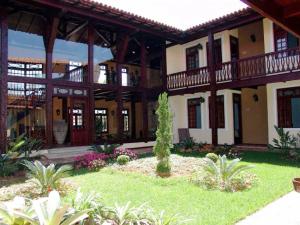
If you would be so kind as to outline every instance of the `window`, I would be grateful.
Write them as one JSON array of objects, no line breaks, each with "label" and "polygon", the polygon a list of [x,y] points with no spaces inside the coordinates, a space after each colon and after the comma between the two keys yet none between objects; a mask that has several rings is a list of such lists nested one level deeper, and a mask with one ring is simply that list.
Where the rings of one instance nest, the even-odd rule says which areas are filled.
[{"label": "window", "polygon": [[129,113],[128,109],[124,109],[123,111],[122,109],[123,122],[123,126],[124,132],[128,132],[129,130]]},{"label": "window", "polygon": [[95,109],[95,117],[96,125],[99,125],[99,129],[101,129],[101,132],[108,132],[108,118],[107,109]]},{"label": "window", "polygon": [[128,68],[122,68],[122,86],[128,86]]},{"label": "window", "polygon": [[196,47],[187,48],[186,51],[186,64],[187,70],[192,70],[198,68],[199,68],[199,58],[198,47],[194,46]]},{"label": "window", "polygon": [[[217,96],[216,101],[217,105],[216,103],[217,122],[217,128],[225,128],[225,121],[224,104],[224,95],[219,95],[220,96]],[[211,118],[212,114],[210,109],[210,114],[209,118]],[[211,119],[209,119],[210,127],[211,129]],[[211,98],[209,98],[209,104],[211,104]]]},{"label": "window", "polygon": [[274,31],[275,51],[281,51],[289,49],[298,47],[299,45],[299,39],[294,36],[280,27],[276,25],[274,25]]},{"label": "window", "polygon": [[76,105],[78,106],[74,106],[72,113],[73,113],[73,127],[77,129],[82,128],[84,128],[83,111],[83,105],[81,104]]},{"label": "window", "polygon": [[278,117],[278,126],[284,128],[300,128],[300,87],[296,87],[298,88],[279,89],[277,92],[277,97]]},{"label": "window", "polygon": [[8,62],[8,75],[13,76],[33,77],[36,78],[43,78],[43,64],[39,63],[29,63],[13,62],[9,61],[11,62]]},{"label": "window", "polygon": [[107,70],[107,65],[103,64],[100,64],[99,67],[99,74],[98,83],[103,84],[107,84],[107,72],[108,68]]},{"label": "window", "polygon": [[201,99],[199,98],[195,99],[189,99],[188,102],[188,124],[189,128],[200,128],[202,127],[202,123],[201,118],[202,117],[201,112]]}]

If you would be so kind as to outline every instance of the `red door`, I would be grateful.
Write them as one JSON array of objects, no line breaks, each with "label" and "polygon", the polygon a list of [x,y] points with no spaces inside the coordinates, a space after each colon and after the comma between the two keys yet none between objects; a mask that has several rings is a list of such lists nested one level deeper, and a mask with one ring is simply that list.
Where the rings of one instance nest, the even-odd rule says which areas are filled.
[{"label": "red door", "polygon": [[71,102],[70,113],[70,120],[71,140],[71,144],[74,146],[80,146],[87,145],[89,144],[88,137],[88,132],[87,105],[87,101],[84,99],[71,99],[70,104]]}]

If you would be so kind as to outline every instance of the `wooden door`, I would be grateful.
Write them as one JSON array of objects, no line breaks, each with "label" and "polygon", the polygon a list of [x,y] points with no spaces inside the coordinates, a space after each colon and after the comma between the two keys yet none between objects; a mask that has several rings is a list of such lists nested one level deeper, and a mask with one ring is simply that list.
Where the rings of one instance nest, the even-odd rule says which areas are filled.
[{"label": "wooden door", "polygon": [[88,109],[87,100],[85,99],[77,99],[71,98],[70,103],[70,122],[71,140],[71,144],[74,146],[80,146],[87,145],[89,144],[88,137],[88,122],[87,107]]}]

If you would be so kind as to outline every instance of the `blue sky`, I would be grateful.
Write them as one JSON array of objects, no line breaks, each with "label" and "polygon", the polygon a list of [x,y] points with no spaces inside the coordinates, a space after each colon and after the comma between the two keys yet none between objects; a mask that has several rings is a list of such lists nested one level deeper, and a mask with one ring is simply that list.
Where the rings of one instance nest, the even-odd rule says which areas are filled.
[{"label": "blue sky", "polygon": [[186,29],[198,24],[205,22],[232,12],[247,7],[239,0],[93,0],[96,1],[101,2],[136,14],[160,22],[182,29]]}]

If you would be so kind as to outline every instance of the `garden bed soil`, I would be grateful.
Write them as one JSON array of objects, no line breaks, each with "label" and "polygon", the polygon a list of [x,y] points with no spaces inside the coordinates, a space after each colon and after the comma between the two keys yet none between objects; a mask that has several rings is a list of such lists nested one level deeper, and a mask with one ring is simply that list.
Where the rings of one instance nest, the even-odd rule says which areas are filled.
[{"label": "garden bed soil", "polygon": [[[200,168],[202,162],[201,158],[190,157],[186,157],[178,155],[171,155],[170,159],[171,165],[171,177],[185,176],[189,176],[193,174],[196,170]],[[157,161],[156,157],[146,157],[148,158],[143,158],[132,161],[125,165],[119,165],[116,163],[110,166],[111,168],[127,172],[136,172],[152,176],[156,176],[155,169],[156,169]]]}]

